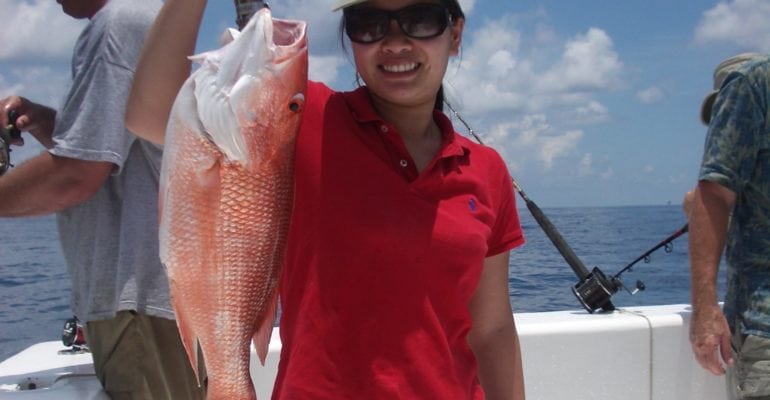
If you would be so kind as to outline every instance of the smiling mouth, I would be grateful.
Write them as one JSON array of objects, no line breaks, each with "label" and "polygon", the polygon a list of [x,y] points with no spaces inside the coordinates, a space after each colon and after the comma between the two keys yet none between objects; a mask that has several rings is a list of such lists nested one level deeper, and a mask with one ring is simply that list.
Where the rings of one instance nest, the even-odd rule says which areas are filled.
[{"label": "smiling mouth", "polygon": [[388,65],[383,65],[381,68],[387,72],[396,73],[403,73],[410,72],[415,70],[419,67],[420,63],[406,63],[408,64]]}]

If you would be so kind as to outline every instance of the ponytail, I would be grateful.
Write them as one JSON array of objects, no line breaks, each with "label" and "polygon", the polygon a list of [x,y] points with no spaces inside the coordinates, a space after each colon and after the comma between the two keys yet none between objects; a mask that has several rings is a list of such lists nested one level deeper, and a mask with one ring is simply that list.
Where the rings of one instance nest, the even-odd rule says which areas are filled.
[{"label": "ponytail", "polygon": [[445,98],[443,84],[440,87],[436,97],[436,100],[434,105],[434,109],[439,111],[443,111],[444,107],[444,102]]}]

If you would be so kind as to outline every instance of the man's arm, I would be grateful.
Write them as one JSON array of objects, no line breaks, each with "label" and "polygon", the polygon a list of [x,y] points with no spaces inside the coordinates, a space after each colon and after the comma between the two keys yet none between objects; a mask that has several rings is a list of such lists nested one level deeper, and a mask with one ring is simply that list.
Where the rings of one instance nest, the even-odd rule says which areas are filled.
[{"label": "man's arm", "polygon": [[723,362],[729,366],[733,363],[731,349],[731,336],[729,327],[717,300],[717,278],[720,261],[726,241],[729,220],[736,196],[734,192],[716,183],[704,181],[700,181],[691,197],[689,220],[689,234],[688,238],[691,274],[692,317],[690,329],[690,340],[695,357],[702,367],[716,375],[724,374]]},{"label": "man's arm", "polygon": [[94,195],[109,177],[114,167],[113,163],[105,162],[94,162],[54,156],[46,151],[13,169],[0,178],[0,217],[16,217],[42,215],[60,211],[78,204],[88,199]]}]

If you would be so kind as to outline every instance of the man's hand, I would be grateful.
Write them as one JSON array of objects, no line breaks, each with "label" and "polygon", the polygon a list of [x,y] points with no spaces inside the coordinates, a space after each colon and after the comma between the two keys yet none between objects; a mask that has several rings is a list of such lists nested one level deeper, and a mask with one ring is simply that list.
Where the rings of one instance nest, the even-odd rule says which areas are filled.
[{"label": "man's hand", "polygon": [[[17,96],[10,96],[0,101],[0,126],[4,129],[11,123],[9,115],[13,110],[16,114],[16,119],[14,124],[19,131],[26,132],[30,132],[42,145],[49,149],[52,145],[51,136],[53,132],[56,114],[55,110],[45,106],[31,102],[25,98]],[[12,139],[10,143],[14,145],[24,145],[23,138]]]},{"label": "man's hand", "polygon": [[714,375],[725,375],[724,365],[731,367],[734,363],[731,347],[731,334],[726,319],[719,306],[715,305],[693,310],[690,326],[690,340],[693,352],[699,364]]}]

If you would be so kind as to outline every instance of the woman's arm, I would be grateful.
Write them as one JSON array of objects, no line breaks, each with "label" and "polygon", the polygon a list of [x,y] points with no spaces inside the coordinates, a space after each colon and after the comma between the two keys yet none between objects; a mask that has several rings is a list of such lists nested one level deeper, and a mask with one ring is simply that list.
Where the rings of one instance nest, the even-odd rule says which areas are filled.
[{"label": "woman's arm", "polygon": [[473,325],[468,338],[469,344],[477,359],[479,378],[487,400],[523,400],[525,396],[523,373],[519,340],[509,300],[508,281],[508,270],[509,252],[505,252],[486,259],[478,287],[470,305]]},{"label": "woman's arm", "polygon": [[126,125],[129,130],[140,137],[158,144],[163,144],[166,127],[173,103],[179,90],[191,71],[191,63],[188,58],[194,51],[200,25],[207,0],[166,0],[147,37],[136,70],[133,83],[126,110]]}]

